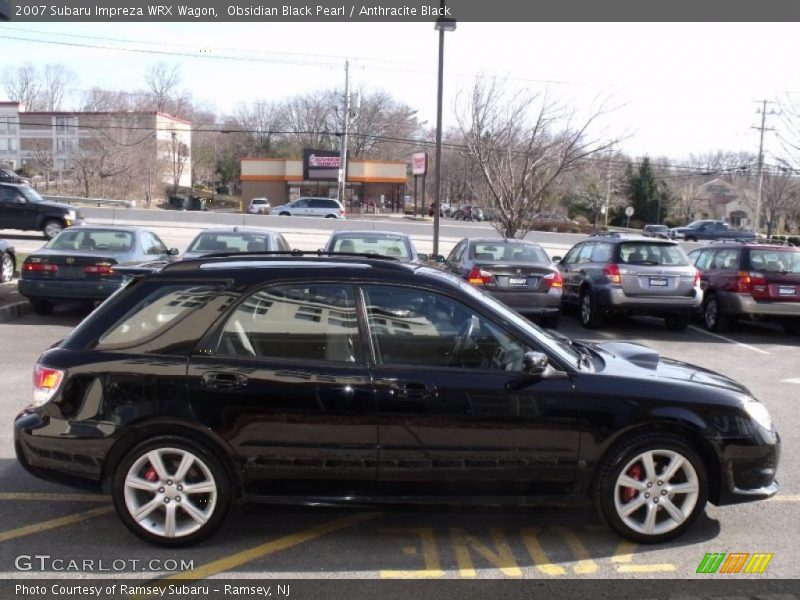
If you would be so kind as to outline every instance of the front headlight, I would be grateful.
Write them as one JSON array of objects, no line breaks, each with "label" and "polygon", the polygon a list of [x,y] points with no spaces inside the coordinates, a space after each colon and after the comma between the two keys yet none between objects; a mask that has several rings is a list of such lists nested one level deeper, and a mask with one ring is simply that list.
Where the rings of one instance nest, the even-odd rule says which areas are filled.
[{"label": "front headlight", "polygon": [[77,218],[77,214],[75,210],[71,210],[66,212],[66,219],[74,222]]},{"label": "front headlight", "polygon": [[769,431],[773,431],[773,425],[768,410],[765,405],[760,402],[754,400],[752,401],[745,402],[744,409],[748,416],[765,429]]}]

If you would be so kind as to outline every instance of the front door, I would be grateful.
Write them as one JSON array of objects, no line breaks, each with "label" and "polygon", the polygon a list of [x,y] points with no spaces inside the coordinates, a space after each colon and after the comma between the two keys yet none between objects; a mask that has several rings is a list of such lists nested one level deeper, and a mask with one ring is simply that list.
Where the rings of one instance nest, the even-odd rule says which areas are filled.
[{"label": "front door", "polygon": [[379,479],[385,491],[406,494],[459,494],[490,495],[563,493],[571,490],[575,479],[579,445],[578,414],[571,381],[566,372],[531,380],[522,370],[525,351],[531,348],[500,326],[459,301],[436,292],[397,286],[370,285],[362,288],[374,354],[373,376],[377,395],[377,412],[379,419]]},{"label": "front door", "polygon": [[236,306],[205,353],[192,356],[189,372],[190,396],[199,419],[222,434],[243,461],[256,493],[320,495],[345,493],[376,480],[377,428],[373,412],[374,398],[359,339],[353,286],[345,284],[308,282],[266,286],[249,295]]},{"label": "front door", "polygon": [[17,229],[27,230],[36,228],[36,206],[29,203],[27,199],[15,188],[0,186],[0,228]]}]

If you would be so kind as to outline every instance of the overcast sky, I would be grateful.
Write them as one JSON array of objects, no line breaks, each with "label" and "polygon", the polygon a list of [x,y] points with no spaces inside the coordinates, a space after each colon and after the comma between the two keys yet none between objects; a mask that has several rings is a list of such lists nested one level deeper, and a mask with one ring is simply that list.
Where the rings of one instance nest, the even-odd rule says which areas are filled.
[{"label": "overcast sky", "polygon": [[[445,125],[455,125],[454,108],[459,90],[463,93],[478,73],[507,78],[508,85],[546,92],[585,113],[601,97],[617,108],[603,123],[616,136],[627,136],[621,148],[634,155],[668,156],[677,159],[720,149],[757,151],[758,99],[786,100],[790,93],[800,103],[800,39],[798,24],[644,24],[459,23],[456,31],[445,35]],[[37,65],[61,62],[77,73],[79,79],[73,98],[89,87],[130,90],[144,87],[144,74],[149,64],[160,61],[180,64],[183,86],[196,100],[210,103],[223,113],[257,99],[276,100],[319,88],[344,87],[344,57],[351,57],[354,85],[384,89],[419,111],[420,117],[435,125],[438,36],[431,24],[237,23],[57,24],[11,23],[0,25],[0,54],[3,66],[29,61]],[[779,151],[773,135],[767,133],[767,150]],[[43,44],[32,39],[56,41],[79,45]],[[229,60],[215,57],[249,58],[258,60]]]}]

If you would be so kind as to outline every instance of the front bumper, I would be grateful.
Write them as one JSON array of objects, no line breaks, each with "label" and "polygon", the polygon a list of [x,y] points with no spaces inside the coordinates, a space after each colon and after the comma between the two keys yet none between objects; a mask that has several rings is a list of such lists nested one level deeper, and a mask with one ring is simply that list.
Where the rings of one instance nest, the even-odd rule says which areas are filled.
[{"label": "front bumper", "polygon": [[104,300],[120,288],[125,282],[121,279],[114,279],[94,281],[43,279],[20,279],[18,285],[20,294],[29,298],[41,298],[53,300]]},{"label": "front bumper", "polygon": [[723,313],[729,315],[757,315],[800,318],[800,301],[789,302],[756,300],[750,294],[740,294],[725,292],[717,293],[720,307]]},{"label": "front bumper", "polygon": [[598,305],[601,309],[640,312],[650,314],[657,313],[662,314],[683,312],[694,314],[702,304],[702,293],[696,293],[694,297],[674,296],[627,296],[621,287],[609,287],[596,290],[595,298]]},{"label": "front bumper", "polygon": [[728,505],[766,499],[776,494],[779,489],[776,474],[780,456],[780,438],[776,431],[768,432],[762,430],[751,440],[743,440],[723,445],[721,452],[721,471],[719,497],[711,500],[718,505]]}]

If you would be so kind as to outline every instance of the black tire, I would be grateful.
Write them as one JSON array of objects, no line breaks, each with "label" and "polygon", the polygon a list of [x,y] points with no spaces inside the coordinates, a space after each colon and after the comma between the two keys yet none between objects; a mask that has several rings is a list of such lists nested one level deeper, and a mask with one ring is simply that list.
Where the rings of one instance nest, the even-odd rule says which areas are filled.
[{"label": "black tire", "polygon": [[579,317],[584,328],[589,329],[596,329],[601,327],[604,322],[604,316],[598,308],[594,296],[591,291],[587,289],[582,292],[580,298],[579,313]]},{"label": "black tire", "polygon": [[697,242],[697,238],[690,236],[688,237],[686,237],[685,240],[687,242]]},{"label": "black tire", "polygon": [[553,329],[557,329],[559,325],[560,319],[559,315],[547,315],[549,316],[544,316],[540,318],[540,322],[543,327]]},{"label": "black tire", "polygon": [[55,305],[51,302],[46,300],[31,298],[30,300],[33,310],[35,314],[45,316],[50,315],[53,313]]},{"label": "black tire", "polygon": [[[600,463],[593,491],[594,505],[601,518],[615,531],[624,538],[641,543],[661,543],[682,535],[704,510],[708,499],[708,476],[704,464],[694,448],[679,436],[667,433],[649,433],[627,440],[614,446]],[[695,473],[696,500],[691,507],[681,506],[690,512],[681,523],[662,533],[644,533],[633,528],[624,521],[617,510],[617,502],[624,506],[624,502],[633,500],[617,496],[617,481],[624,469],[630,471],[631,462],[641,455],[651,451],[656,457],[660,453],[675,453],[684,459]],[[651,486],[637,493],[632,499],[642,503],[640,510],[646,513],[652,498],[656,519],[660,517],[669,525],[669,514],[664,505],[664,497],[671,502],[689,501],[689,495],[672,494],[662,487],[660,495],[651,490],[658,490],[661,484],[680,484],[679,480],[660,481],[649,482]],[[661,457],[662,462],[655,462],[657,474],[663,474],[668,459]],[[638,516],[635,511],[630,517],[638,521]],[[647,481],[647,476],[643,474],[642,482]],[[685,482],[690,482],[689,478],[683,477]],[[655,500],[661,500],[660,507]],[[678,475],[685,475],[683,470]]]},{"label": "black tire", "polygon": [[3,252],[0,256],[0,283],[6,283],[12,280],[16,269],[16,265],[13,255],[7,252]]},{"label": "black tire", "polygon": [[292,215],[288,212],[281,212],[280,211],[279,216],[290,216]]},{"label": "black tire", "polygon": [[[229,474],[215,455],[204,446],[192,440],[176,436],[165,436],[145,441],[130,450],[114,469],[111,484],[112,499],[118,515],[127,528],[136,536],[154,545],[169,547],[186,546],[197,543],[209,537],[221,526],[228,514],[233,500],[233,488]],[[216,497],[213,501],[210,494],[201,494],[200,505],[213,502],[205,522],[192,532],[171,537],[156,532],[156,521],[166,517],[168,510],[164,509],[162,518],[161,503],[150,514],[158,512],[153,520],[146,518],[152,531],[139,523],[132,515],[127,504],[128,499],[139,500],[129,494],[144,494],[142,502],[147,503],[149,494],[171,500],[176,507],[190,505],[197,511],[198,504],[189,501],[189,494],[182,491],[181,482],[189,486],[195,473],[205,481],[208,473],[216,489]],[[195,459],[184,481],[154,481],[155,485],[165,484],[156,491],[137,491],[126,488],[126,479],[132,467],[144,460],[154,472],[153,463],[148,462],[147,454],[154,450],[163,453],[170,465],[164,464],[175,476],[177,469],[177,460],[171,462],[169,457],[173,451],[177,457],[181,451],[191,453]],[[181,509],[180,517],[182,525],[195,526],[185,509]],[[153,481],[147,477],[146,483]],[[182,492],[186,497],[179,497]],[[174,492],[176,496],[169,497]]]},{"label": "black tire", "polygon": [[327,214],[325,218],[338,218],[334,215],[330,214],[328,216]]},{"label": "black tire", "polygon": [[709,331],[718,333],[724,331],[729,327],[731,320],[728,316],[722,314],[716,296],[712,294],[704,302],[702,313],[703,326]]},{"label": "black tire", "polygon": [[785,332],[790,335],[796,336],[800,336],[800,319],[788,319],[783,322],[783,327]]},{"label": "black tire", "polygon": [[42,225],[42,231],[45,238],[49,240],[55,237],[63,230],[64,226],[63,220],[55,219],[47,219]]},{"label": "black tire", "polygon": [[686,330],[690,321],[690,315],[685,313],[672,313],[665,316],[665,323],[667,328],[671,331],[682,332]]}]

